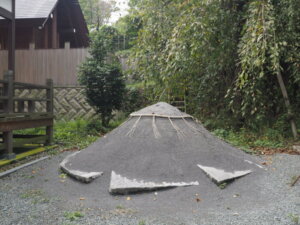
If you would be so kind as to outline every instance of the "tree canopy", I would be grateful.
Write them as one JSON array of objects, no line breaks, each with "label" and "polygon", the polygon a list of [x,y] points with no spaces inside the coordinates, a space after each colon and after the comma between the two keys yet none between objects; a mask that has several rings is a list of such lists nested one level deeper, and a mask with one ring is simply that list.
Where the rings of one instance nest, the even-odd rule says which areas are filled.
[{"label": "tree canopy", "polygon": [[[274,122],[281,118],[292,119],[299,116],[300,97],[300,15],[299,0],[228,0],[224,1],[214,0],[175,0],[171,1],[167,0],[154,1],[150,0],[131,0],[131,11],[130,16],[138,17],[140,21],[137,40],[131,51],[137,74],[145,82],[147,87],[154,93],[153,100],[162,100],[167,99],[169,95],[186,97],[189,111],[207,119],[219,119],[231,125],[239,127],[243,125],[258,127],[264,124]],[[282,84],[286,89],[291,103],[287,110],[282,93]]]},{"label": "tree canopy", "polygon": [[103,25],[107,24],[112,12],[117,11],[116,2],[115,0],[105,1],[107,0],[79,0],[82,9],[87,23],[90,28],[96,28],[97,30]]}]

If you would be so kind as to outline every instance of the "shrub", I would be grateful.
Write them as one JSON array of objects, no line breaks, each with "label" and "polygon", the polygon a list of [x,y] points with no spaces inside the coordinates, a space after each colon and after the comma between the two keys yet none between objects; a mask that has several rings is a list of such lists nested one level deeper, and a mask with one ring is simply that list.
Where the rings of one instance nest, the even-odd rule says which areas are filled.
[{"label": "shrub", "polygon": [[92,37],[91,49],[90,50],[91,58],[88,58],[86,62],[82,64],[80,71],[79,82],[86,87],[86,96],[89,104],[95,108],[96,112],[100,114],[103,126],[107,127],[112,117],[112,111],[120,109],[125,89],[125,84],[122,73],[115,56],[115,51],[114,40],[117,35],[117,30],[111,27],[103,26],[97,34]]},{"label": "shrub", "polygon": [[108,126],[109,122],[112,118],[112,114],[113,110],[117,110],[121,108],[123,97],[125,90],[125,84],[120,69],[115,65],[105,64],[101,65],[96,61],[90,59],[90,62],[83,65],[81,71],[80,83],[86,86],[86,96],[89,104],[95,108],[96,112],[100,114],[103,126]]}]

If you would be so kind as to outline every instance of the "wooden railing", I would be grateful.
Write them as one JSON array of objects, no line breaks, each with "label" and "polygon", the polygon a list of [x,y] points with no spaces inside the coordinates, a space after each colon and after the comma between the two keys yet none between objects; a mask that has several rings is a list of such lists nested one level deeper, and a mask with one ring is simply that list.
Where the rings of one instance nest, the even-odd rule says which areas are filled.
[{"label": "wooden railing", "polygon": [[[13,158],[14,156],[12,142],[13,144],[13,131],[16,130],[46,126],[46,134],[45,139],[48,144],[52,142],[53,134],[53,83],[51,79],[46,80],[46,85],[40,85],[17,82],[13,81],[13,73],[9,71],[4,74],[4,79],[0,81],[0,131],[4,134],[1,136],[3,140],[2,149],[4,149],[6,157]],[[29,91],[36,90],[45,91],[38,97],[22,97],[16,96],[16,91],[22,89],[28,89]],[[37,111],[36,102],[46,102],[46,107],[44,111]],[[1,149],[1,142],[0,144],[0,151]]]}]

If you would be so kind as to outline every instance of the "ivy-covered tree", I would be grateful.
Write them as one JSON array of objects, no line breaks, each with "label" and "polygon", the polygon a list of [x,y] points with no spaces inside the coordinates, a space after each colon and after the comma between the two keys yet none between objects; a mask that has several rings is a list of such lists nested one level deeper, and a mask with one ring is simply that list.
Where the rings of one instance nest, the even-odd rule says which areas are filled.
[{"label": "ivy-covered tree", "polygon": [[108,126],[109,122],[113,116],[113,111],[121,108],[123,98],[125,91],[125,85],[122,73],[116,57],[114,55],[115,51],[114,42],[117,32],[114,28],[106,26],[100,29],[99,32],[95,33],[92,38],[90,51],[91,57],[86,60],[81,67],[80,70],[79,82],[86,87],[86,96],[89,104],[95,108],[96,112],[100,114],[103,126]]}]

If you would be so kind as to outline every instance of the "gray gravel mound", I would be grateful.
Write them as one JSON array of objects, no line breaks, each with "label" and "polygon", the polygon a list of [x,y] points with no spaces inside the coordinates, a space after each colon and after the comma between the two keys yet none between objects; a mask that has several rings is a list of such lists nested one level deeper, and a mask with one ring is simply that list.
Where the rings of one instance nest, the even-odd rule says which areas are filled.
[{"label": "gray gravel mound", "polygon": [[[198,181],[203,192],[211,192],[216,186],[200,168],[211,168],[218,172],[224,171],[225,180],[229,178],[238,177],[252,172],[255,179],[265,171],[257,165],[261,163],[258,158],[247,154],[235,148],[214,136],[200,124],[195,122],[190,116],[185,118],[175,118],[183,113],[166,103],[159,103],[136,112],[136,114],[145,116],[133,116],[121,126],[97,141],[86,149],[71,157],[65,165],[68,170],[79,171],[86,173],[94,172],[103,173],[104,175],[98,178],[105,188],[110,182],[110,174],[113,171],[129,180],[140,180],[146,183],[161,183],[165,182],[172,183],[179,183],[183,182],[187,183]],[[250,185],[251,180],[241,177],[238,185]],[[169,117],[146,116],[164,113]],[[217,182],[221,183],[223,175],[218,177]]]},{"label": "gray gravel mound", "polygon": [[[106,186],[98,179],[87,185],[61,175],[57,168],[61,160],[70,153],[64,153],[24,169],[0,180],[0,225],[13,225],[17,224],[30,225],[50,224],[55,225],[79,224],[106,225],[137,225],[141,224],[154,225],[168,224],[173,225],[277,225],[296,225],[295,221],[300,215],[300,182],[293,187],[289,187],[293,177],[298,175],[300,170],[300,156],[278,155],[271,157],[261,157],[262,161],[273,162],[266,166],[267,171],[257,178],[251,174],[245,177],[249,185],[240,185],[238,180],[224,189],[220,189],[215,185],[211,185],[212,191],[207,194],[201,187],[178,188],[156,193],[148,193],[140,195],[112,196],[107,191],[108,185]],[[65,216],[66,212],[75,212],[80,211],[84,216],[71,221]]]}]

